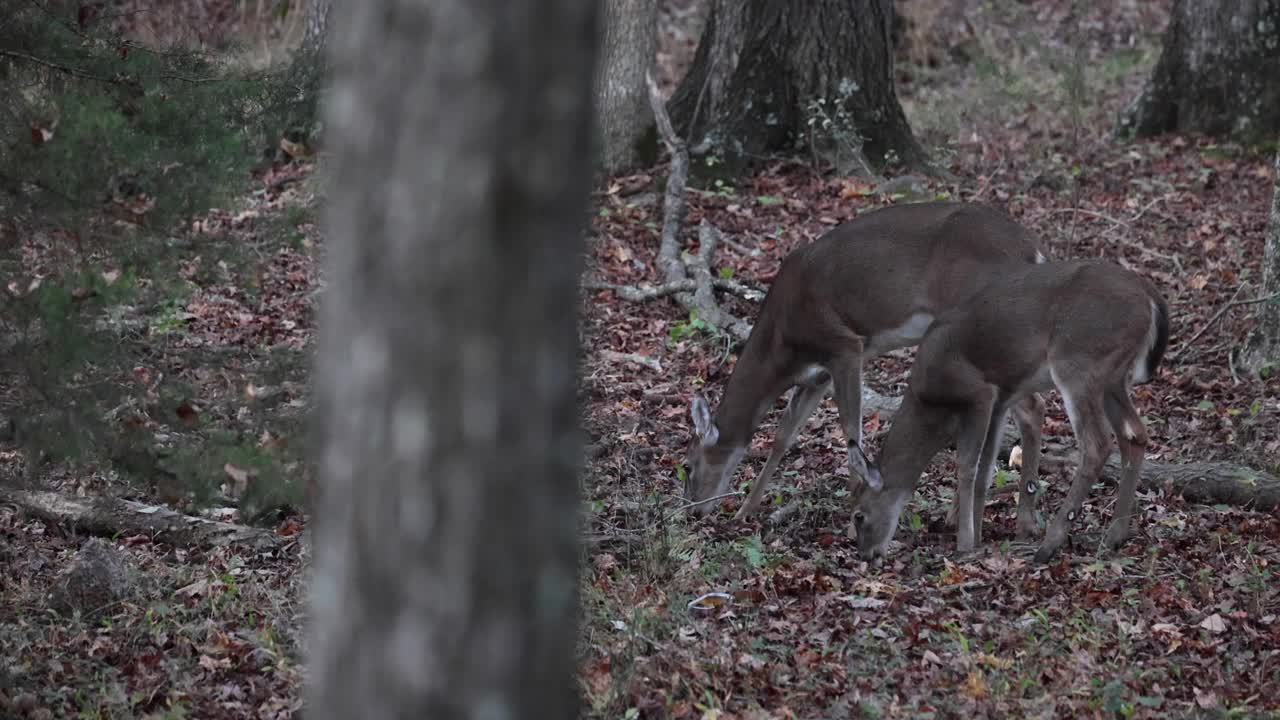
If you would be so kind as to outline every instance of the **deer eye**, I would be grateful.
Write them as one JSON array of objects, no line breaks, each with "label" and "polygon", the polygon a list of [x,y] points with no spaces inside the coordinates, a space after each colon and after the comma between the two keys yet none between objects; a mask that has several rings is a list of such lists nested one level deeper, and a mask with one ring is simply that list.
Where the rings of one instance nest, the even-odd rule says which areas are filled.
[{"label": "deer eye", "polygon": [[854,522],[860,525],[865,522],[865,515],[860,511],[854,512],[853,518]]}]

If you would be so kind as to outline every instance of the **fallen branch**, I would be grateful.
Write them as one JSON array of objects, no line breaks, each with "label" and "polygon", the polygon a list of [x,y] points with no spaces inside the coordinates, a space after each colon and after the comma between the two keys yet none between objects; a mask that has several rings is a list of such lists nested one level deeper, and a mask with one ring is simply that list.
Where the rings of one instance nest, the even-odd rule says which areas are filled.
[{"label": "fallen branch", "polygon": [[[1280,506],[1280,479],[1267,472],[1229,463],[1208,462],[1179,464],[1148,461],[1143,464],[1139,485],[1147,490],[1166,489],[1192,502],[1208,504],[1222,504],[1262,511],[1269,511]],[[1046,455],[1041,458],[1042,468],[1050,468],[1068,464],[1074,468],[1075,459],[1062,455]],[[1104,466],[1103,477],[1113,481],[1119,477],[1120,465],[1118,457],[1114,456]]]},{"label": "fallen branch", "polygon": [[212,547],[230,545],[244,545],[256,550],[279,549],[284,543],[284,539],[267,530],[232,524],[186,515],[162,506],[106,497],[96,498],[72,497],[53,492],[25,490],[0,487],[0,502],[14,505],[27,514],[52,522],[63,524],[94,535],[109,537],[121,534],[150,536],[154,541],[180,546]]},{"label": "fallen branch", "polygon": [[[688,278],[681,280],[669,282],[654,286],[641,285],[637,286],[592,281],[581,284],[584,290],[606,290],[614,292],[621,299],[633,302],[639,302],[684,292],[691,292],[697,289],[697,282],[693,279]],[[748,301],[759,302],[764,298],[766,292],[735,280],[716,277],[712,279],[712,285],[717,289],[731,293]]]},{"label": "fallen branch", "polygon": [[1255,304],[1280,298],[1280,293],[1273,294],[1261,297],[1242,300],[1235,300],[1243,288],[1243,284],[1237,290],[1230,301],[1225,304],[1207,321],[1205,325],[1188,340],[1180,346],[1177,352],[1172,355],[1174,359],[1180,358],[1193,344],[1197,340],[1202,336],[1229,310],[1234,307]]},{"label": "fallen branch", "polygon": [[642,366],[651,369],[655,372],[662,373],[662,367],[660,363],[657,359],[634,353],[622,352],[606,349],[600,351],[600,355],[607,360],[617,363],[630,363]]},{"label": "fallen branch", "polygon": [[659,133],[671,156],[670,172],[665,189],[663,209],[663,220],[657,264],[669,284],[687,278],[686,270],[680,258],[679,234],[686,212],[686,204],[684,196],[688,175],[689,155],[685,143],[676,135],[657,84],[651,72],[646,72],[646,78],[651,106]]}]

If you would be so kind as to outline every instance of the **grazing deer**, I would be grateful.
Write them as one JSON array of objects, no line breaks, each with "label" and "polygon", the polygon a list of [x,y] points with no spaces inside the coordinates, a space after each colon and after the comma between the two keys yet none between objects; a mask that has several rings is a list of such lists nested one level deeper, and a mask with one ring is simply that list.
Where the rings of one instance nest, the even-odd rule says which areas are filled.
[{"label": "grazing deer", "polygon": [[850,485],[862,472],[861,372],[863,360],[918,343],[937,314],[966,300],[996,275],[1009,272],[1010,267],[1045,262],[1031,234],[1005,214],[984,205],[958,202],[936,202],[885,207],[851,220],[789,255],[784,261],[764,301],[760,314],[730,377],[722,400],[714,415],[703,395],[694,394],[691,411],[695,434],[687,453],[686,496],[702,514],[713,509],[708,499],[723,495],[755,429],[779,395],[794,387],[766,464],[738,515],[739,519],[755,511],[775,470],[809,416],[833,385],[842,427],[849,445]]},{"label": "grazing deer", "polygon": [[[1104,261],[1075,261],[1011,268],[964,304],[940,315],[920,344],[903,402],[884,441],[878,462],[864,461],[865,472],[855,491],[854,522],[859,553],[866,560],[879,560],[893,535],[903,508],[932,457],[954,436],[957,449],[957,550],[967,552],[980,544],[983,506],[1006,412],[1031,394],[1055,387],[1060,391],[1080,449],[1080,461],[1064,504],[1055,516],[1034,559],[1045,563],[1061,547],[1093,482],[1098,478],[1112,446],[1106,425],[1115,432],[1122,460],[1114,517],[1105,538],[1111,548],[1119,547],[1129,536],[1135,488],[1149,436],[1129,397],[1131,386],[1152,379],[1168,344],[1168,313],[1165,301],[1148,279]],[[1024,443],[1022,490],[1018,511],[1020,532],[1032,529],[1041,418],[1021,411],[1017,420],[1023,432],[1034,430],[1034,441]]]}]

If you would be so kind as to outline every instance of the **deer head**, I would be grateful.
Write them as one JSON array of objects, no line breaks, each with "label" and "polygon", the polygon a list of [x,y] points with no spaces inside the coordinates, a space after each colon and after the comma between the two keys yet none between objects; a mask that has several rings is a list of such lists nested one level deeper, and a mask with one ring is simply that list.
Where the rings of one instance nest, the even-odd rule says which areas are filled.
[{"label": "deer head", "polygon": [[[725,493],[730,479],[746,448],[722,441],[721,434],[707,401],[701,394],[695,394],[691,404],[691,418],[695,430],[686,454],[685,498],[692,502],[704,501]],[[715,502],[703,502],[691,508],[694,512],[704,515],[714,511]]]},{"label": "deer head", "polygon": [[852,485],[853,509],[849,533],[856,542],[860,556],[866,561],[879,562],[896,532],[903,509],[912,496],[918,480],[932,458],[954,434],[956,420],[949,413],[922,405],[908,392],[885,439],[878,459],[869,458],[857,444],[851,446],[863,462],[851,464],[865,468]]}]

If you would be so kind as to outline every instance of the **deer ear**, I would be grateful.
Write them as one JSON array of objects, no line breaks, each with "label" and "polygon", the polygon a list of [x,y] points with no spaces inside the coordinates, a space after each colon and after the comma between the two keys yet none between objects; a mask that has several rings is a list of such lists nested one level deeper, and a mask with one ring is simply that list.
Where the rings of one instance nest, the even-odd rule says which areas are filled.
[{"label": "deer ear", "polygon": [[882,486],[882,478],[876,462],[865,454],[861,447],[855,443],[851,443],[849,457],[851,473],[860,478],[865,486],[873,490],[879,490]]},{"label": "deer ear", "polygon": [[867,486],[873,490],[879,491],[883,487],[882,477],[879,468],[874,464],[870,464],[865,468],[864,479]]},{"label": "deer ear", "polygon": [[714,423],[709,405],[706,400],[700,393],[696,393],[693,397],[691,405],[691,416],[696,434],[700,438],[703,445],[713,445],[718,439],[718,429]]}]

